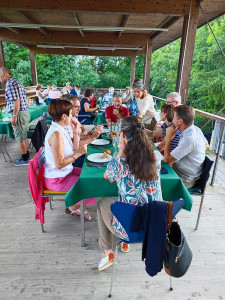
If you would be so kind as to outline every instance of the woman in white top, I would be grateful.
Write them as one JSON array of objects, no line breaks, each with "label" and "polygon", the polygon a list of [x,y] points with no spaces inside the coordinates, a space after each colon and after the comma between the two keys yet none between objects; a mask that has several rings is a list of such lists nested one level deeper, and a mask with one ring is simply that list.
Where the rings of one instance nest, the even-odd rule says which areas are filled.
[{"label": "woman in white top", "polygon": [[[65,100],[53,100],[49,105],[48,111],[53,120],[51,127],[49,129],[45,138],[45,154],[46,160],[44,174],[44,184],[47,189],[55,191],[67,192],[76,183],[80,176],[81,169],[72,166],[73,162],[82,155],[86,153],[87,147],[86,145],[79,147],[79,141],[78,122],[75,120],[71,120],[73,104]],[[76,214],[77,204],[66,208],[66,213],[74,215]],[[73,131],[73,140],[69,135],[65,129],[70,123]],[[85,218],[89,220],[94,219],[88,212],[85,206]],[[95,199],[85,200],[85,205],[95,203]]]},{"label": "woman in white top", "polygon": [[42,89],[41,85],[38,84],[36,87],[36,96],[38,97],[38,101],[40,105],[44,104],[44,100],[48,95],[48,93],[43,93],[42,95]]},{"label": "woman in white top", "polygon": [[153,130],[155,126],[157,123],[157,116],[154,107],[153,97],[146,91],[144,86],[141,80],[140,80],[133,82],[133,89],[134,95],[136,99],[138,108],[138,118],[141,119],[146,129]]}]

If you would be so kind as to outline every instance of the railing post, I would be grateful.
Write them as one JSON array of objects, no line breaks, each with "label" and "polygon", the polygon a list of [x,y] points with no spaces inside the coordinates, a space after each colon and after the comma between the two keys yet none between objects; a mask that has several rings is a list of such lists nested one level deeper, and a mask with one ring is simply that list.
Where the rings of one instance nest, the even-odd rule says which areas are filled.
[{"label": "railing post", "polygon": [[219,143],[216,156],[216,159],[213,171],[211,183],[211,186],[214,186],[215,179],[218,166],[220,153],[222,142],[224,134],[224,129],[225,123],[223,122],[221,122],[220,137]]}]

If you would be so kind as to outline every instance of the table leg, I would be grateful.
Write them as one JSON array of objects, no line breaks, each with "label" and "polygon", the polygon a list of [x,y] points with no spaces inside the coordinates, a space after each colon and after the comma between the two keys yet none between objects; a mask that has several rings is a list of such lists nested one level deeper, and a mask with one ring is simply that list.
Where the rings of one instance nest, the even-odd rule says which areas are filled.
[{"label": "table leg", "polygon": [[84,200],[80,201],[81,205],[80,203],[81,213],[80,219],[81,221],[81,246],[84,247],[85,245],[85,229],[84,214]]}]

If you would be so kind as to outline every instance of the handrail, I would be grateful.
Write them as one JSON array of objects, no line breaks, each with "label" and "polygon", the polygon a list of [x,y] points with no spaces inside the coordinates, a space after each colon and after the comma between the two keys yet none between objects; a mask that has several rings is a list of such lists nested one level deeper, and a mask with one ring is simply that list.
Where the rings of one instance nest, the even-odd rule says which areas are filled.
[{"label": "handrail", "polygon": [[[213,114],[197,109],[195,109],[195,112],[201,115],[211,119],[216,120],[220,122],[225,123],[225,118],[217,115]],[[159,101],[166,102],[166,100],[162,98],[154,96],[152,97],[155,98],[157,101],[159,98]]]}]

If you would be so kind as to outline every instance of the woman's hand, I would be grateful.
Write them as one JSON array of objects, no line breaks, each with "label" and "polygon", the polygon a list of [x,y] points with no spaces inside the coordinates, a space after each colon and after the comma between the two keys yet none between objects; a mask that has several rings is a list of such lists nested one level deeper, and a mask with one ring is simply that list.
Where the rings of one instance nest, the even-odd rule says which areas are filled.
[{"label": "woman's hand", "polygon": [[173,125],[169,127],[166,129],[166,138],[171,141],[174,137],[175,137],[177,128]]},{"label": "woman's hand", "polygon": [[78,149],[77,153],[81,156],[87,153],[87,144],[86,144],[82,146]]},{"label": "woman's hand", "polygon": [[80,126],[78,120],[75,119],[71,119],[71,125],[73,132],[76,131],[78,131]]}]

